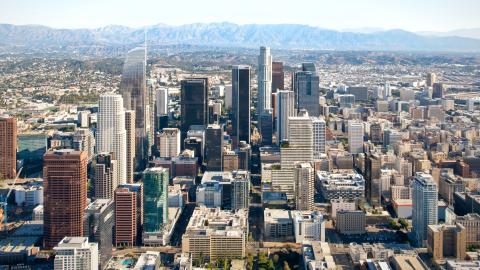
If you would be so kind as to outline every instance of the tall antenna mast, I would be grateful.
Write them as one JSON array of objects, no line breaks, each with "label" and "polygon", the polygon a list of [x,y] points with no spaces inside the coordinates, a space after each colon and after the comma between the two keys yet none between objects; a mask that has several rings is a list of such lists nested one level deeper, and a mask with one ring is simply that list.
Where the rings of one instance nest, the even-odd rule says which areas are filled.
[{"label": "tall antenna mast", "polygon": [[146,50],[147,47],[147,29],[145,25],[144,30],[144,46]]}]

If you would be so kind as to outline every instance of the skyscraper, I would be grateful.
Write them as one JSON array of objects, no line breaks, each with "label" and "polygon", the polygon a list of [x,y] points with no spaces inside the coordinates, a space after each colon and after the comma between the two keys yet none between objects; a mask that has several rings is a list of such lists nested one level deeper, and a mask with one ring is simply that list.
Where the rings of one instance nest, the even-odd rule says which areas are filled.
[{"label": "skyscraper", "polygon": [[250,180],[250,173],[247,171],[233,171],[232,174],[233,178],[231,181],[231,210],[236,210],[241,209],[248,208],[249,204]]},{"label": "skyscraper", "polygon": [[135,154],[135,139],[136,141],[135,134],[135,110],[125,110],[125,119],[126,141],[126,175],[127,183],[133,183],[134,174]]},{"label": "skyscraper", "polygon": [[429,72],[428,74],[427,72],[426,84],[428,87],[432,87],[436,82],[436,74],[434,73]]},{"label": "skyscraper", "polygon": [[348,94],[354,95],[355,99],[355,101],[368,101],[368,88],[366,87],[358,86],[356,87],[348,87]]},{"label": "skyscraper", "polygon": [[314,170],[310,163],[297,163],[294,169],[295,191],[295,201],[297,210],[313,210],[314,202]]},{"label": "skyscraper", "polygon": [[444,83],[433,83],[433,87],[432,98],[443,98],[445,94],[445,88],[443,84]]},{"label": "skyscraper", "polygon": [[262,46],[260,49],[260,54],[258,58],[258,93],[257,114],[259,115],[265,109],[271,108],[271,102],[272,80],[272,58],[270,52],[270,48]]},{"label": "skyscraper", "polygon": [[158,148],[160,155],[160,157],[174,157],[179,155],[181,150],[180,134],[180,130],[176,128],[164,128],[158,135]]},{"label": "skyscraper", "polygon": [[146,187],[149,187],[144,190],[143,196],[144,206],[143,204],[144,212],[144,237],[143,235],[144,242],[148,239],[151,234],[157,235],[157,234],[162,232],[163,227],[168,221],[168,188],[169,176],[168,169],[159,167],[154,167],[152,168],[147,168],[143,173],[143,182]]},{"label": "skyscraper", "polygon": [[114,196],[114,192],[118,185],[118,170],[117,161],[113,159],[113,154],[104,152],[98,154],[95,160],[94,171],[94,190],[95,198],[100,199],[112,199]]},{"label": "skyscraper", "polygon": [[314,157],[318,158],[320,155],[326,153],[326,123],[324,119],[322,118],[316,117],[312,117],[313,131],[313,137]]},{"label": "skyscraper", "polygon": [[16,162],[17,140],[17,132],[16,119],[12,118],[0,117],[0,179],[11,179],[16,177]]},{"label": "skyscraper", "polygon": [[289,199],[295,199],[295,181],[294,172],[297,162],[304,163],[313,163],[313,132],[312,121],[305,110],[301,110],[298,117],[288,117],[288,142],[281,144],[280,152],[281,160],[281,170],[272,170],[272,186],[274,190],[285,192]]},{"label": "skyscraper", "polygon": [[381,171],[381,156],[377,154],[369,154],[365,156],[365,195],[367,199],[370,204],[375,206],[380,205],[381,201],[381,187],[380,183]]},{"label": "skyscraper", "polygon": [[285,76],[284,71],[283,62],[272,62],[272,100],[271,102],[273,111],[273,119],[275,119],[276,115],[275,116],[276,108],[276,98],[275,93],[279,90],[284,90],[285,88],[284,82]]},{"label": "skyscraper", "polygon": [[239,141],[244,141],[250,144],[250,113],[251,109],[250,100],[250,67],[245,65],[238,65],[232,67],[232,135],[233,147],[235,150],[238,146]]},{"label": "skyscraper", "polygon": [[206,141],[205,148],[205,159],[207,170],[212,171],[221,171],[223,168],[223,125],[213,124],[207,127],[205,131],[205,137]]},{"label": "skyscraper", "polygon": [[147,113],[149,104],[146,86],[146,47],[139,47],[128,52],[124,65],[120,88],[120,92],[123,98],[124,105],[126,110],[135,110],[135,168],[139,170],[143,169],[147,161],[148,145],[147,131],[149,130],[149,116]]},{"label": "skyscraper", "polygon": [[260,121],[259,121],[261,126],[260,128],[262,140],[262,145],[272,145],[273,141],[272,142],[273,130],[273,110],[271,109],[265,109],[260,115]]},{"label": "skyscraper", "polygon": [[161,88],[156,90],[155,107],[155,131],[159,131],[168,126],[164,126],[163,119],[168,113],[168,90],[165,88]]},{"label": "skyscraper", "polygon": [[97,199],[90,203],[85,210],[85,236],[89,238],[89,241],[98,243],[100,267],[100,269],[105,269],[106,265],[111,257],[112,253],[113,233],[112,235],[115,219],[114,215],[115,205],[113,198],[111,199]]},{"label": "skyscraper", "polygon": [[363,153],[363,137],[364,133],[363,124],[361,123],[350,120],[348,123],[348,138],[349,152],[352,154],[356,154]]},{"label": "skyscraper", "polygon": [[83,222],[84,218],[84,211],[87,205],[87,153],[76,151],[69,149],[50,151],[44,155],[44,167],[43,169],[44,179],[44,246],[48,249],[53,247],[66,236],[82,236],[84,232]]},{"label": "skyscraper", "polygon": [[119,186],[115,192],[115,246],[131,246],[136,245],[138,240],[137,235],[139,226],[142,224],[142,218],[141,213],[143,212],[142,208],[143,192],[141,184],[127,184],[125,185]]},{"label": "skyscraper", "polygon": [[413,230],[418,246],[425,246],[425,242],[427,239],[427,235],[428,225],[433,225],[438,223],[438,190],[435,182],[430,174],[424,173],[417,173],[412,183],[412,202],[413,206],[412,213],[412,220]]},{"label": "skyscraper", "polygon": [[295,111],[294,102],[294,92],[292,91],[281,90],[276,93],[277,99],[276,125],[276,141],[278,145],[284,140],[288,140],[288,118],[296,115]]},{"label": "skyscraper", "polygon": [[316,74],[316,69],[314,63],[303,63],[302,66],[302,71],[298,71],[294,73],[293,82],[293,90],[295,93],[295,102],[297,111],[301,109],[306,109],[310,116],[316,117],[320,115],[319,92],[319,78]]},{"label": "skyscraper", "polygon": [[91,161],[95,153],[94,154],[95,148],[95,138],[92,131],[90,129],[86,128],[77,128],[75,131],[73,138],[73,148],[78,151],[82,151],[87,152],[87,154],[89,162]]},{"label": "skyscraper", "polygon": [[285,89],[284,84],[284,73],[283,62],[274,62],[276,61],[272,62],[272,93],[276,93],[278,89],[279,90],[283,90]]},{"label": "skyscraper", "polygon": [[97,128],[97,153],[106,152],[113,153],[113,156],[117,163],[118,183],[127,183],[127,145],[125,123],[125,116],[122,97],[120,95],[112,94],[104,94],[100,96]]},{"label": "skyscraper", "polygon": [[208,125],[208,78],[191,78],[193,79],[181,80],[181,123],[182,141],[186,136],[186,134],[189,129],[191,125]]}]

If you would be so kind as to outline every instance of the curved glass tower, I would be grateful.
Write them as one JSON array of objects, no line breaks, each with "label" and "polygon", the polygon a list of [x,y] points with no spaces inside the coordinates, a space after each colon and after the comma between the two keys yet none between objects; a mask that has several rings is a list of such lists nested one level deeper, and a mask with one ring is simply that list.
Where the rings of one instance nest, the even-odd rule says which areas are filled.
[{"label": "curved glass tower", "polygon": [[124,104],[126,110],[134,110],[136,115],[135,122],[135,170],[143,170],[148,158],[148,143],[147,130],[149,129],[148,106],[148,98],[146,88],[146,47],[138,47],[128,52],[124,65],[120,88],[120,92],[123,96]]}]

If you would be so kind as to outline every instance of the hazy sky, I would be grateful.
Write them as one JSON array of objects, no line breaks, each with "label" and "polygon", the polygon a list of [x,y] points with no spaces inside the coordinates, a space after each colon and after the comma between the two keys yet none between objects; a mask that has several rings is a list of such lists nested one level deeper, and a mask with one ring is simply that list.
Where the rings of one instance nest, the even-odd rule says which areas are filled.
[{"label": "hazy sky", "polygon": [[334,29],[341,29],[371,27],[388,29],[397,28],[413,31],[443,31],[455,29],[480,27],[480,0],[474,0],[286,0],[75,0],[0,0],[0,23],[25,24],[40,24],[60,28],[92,28],[115,24],[136,27],[161,23],[173,25],[201,22],[220,22],[227,21],[240,24],[257,23],[286,23],[305,24]]}]

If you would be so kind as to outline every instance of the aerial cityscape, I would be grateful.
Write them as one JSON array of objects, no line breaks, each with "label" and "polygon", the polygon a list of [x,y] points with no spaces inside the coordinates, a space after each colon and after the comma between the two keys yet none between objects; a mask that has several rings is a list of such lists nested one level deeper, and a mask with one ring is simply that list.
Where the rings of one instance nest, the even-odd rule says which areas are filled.
[{"label": "aerial cityscape", "polygon": [[233,3],[219,0],[165,2],[145,0],[94,1],[20,0],[0,3],[0,270],[20,269],[89,270],[140,270],[144,269],[217,270],[469,270],[480,269],[480,29],[480,2],[466,0],[384,1],[253,1]]}]

